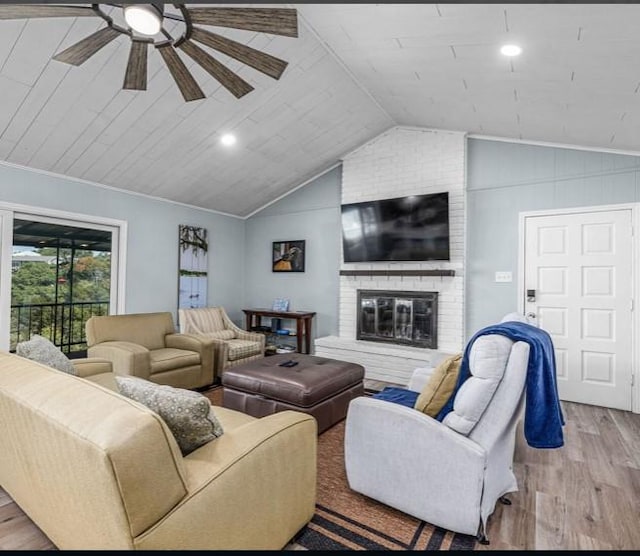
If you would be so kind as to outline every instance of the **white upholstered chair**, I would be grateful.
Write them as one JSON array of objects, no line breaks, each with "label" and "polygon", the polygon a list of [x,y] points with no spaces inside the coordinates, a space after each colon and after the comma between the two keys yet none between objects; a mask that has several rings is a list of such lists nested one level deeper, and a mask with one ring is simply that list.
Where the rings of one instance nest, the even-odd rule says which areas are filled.
[{"label": "white upholstered chair", "polygon": [[179,327],[181,334],[194,335],[213,342],[214,348],[214,372],[217,379],[221,377],[222,373],[228,368],[264,357],[265,343],[265,334],[243,330],[232,322],[223,307],[205,307],[199,308],[179,309]]},{"label": "white upholstered chair", "polygon": [[[474,535],[486,543],[486,523],[498,500],[507,493],[517,491],[517,482],[512,469],[516,428],[524,407],[524,393],[530,346],[525,342],[514,342],[502,335],[490,334],[475,339],[469,355],[470,376],[456,393],[453,409],[441,422],[415,409],[380,399],[361,397],[352,400],[348,409],[345,434],[345,463],[348,482],[351,489],[434,525],[459,533]],[[416,372],[408,388],[419,392],[428,378],[424,372]]]}]

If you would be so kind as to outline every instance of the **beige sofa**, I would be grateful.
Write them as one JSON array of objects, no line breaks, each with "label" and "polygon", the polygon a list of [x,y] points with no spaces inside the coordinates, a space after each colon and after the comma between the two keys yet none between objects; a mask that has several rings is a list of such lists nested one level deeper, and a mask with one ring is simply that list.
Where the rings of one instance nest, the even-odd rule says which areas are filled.
[{"label": "beige sofa", "polygon": [[158,312],[101,316],[92,316],[86,323],[87,354],[91,357],[104,358],[111,361],[115,374],[136,376],[153,382],[182,388],[195,389],[211,385],[214,381],[214,349],[212,341],[203,338],[177,333],[170,312]]},{"label": "beige sofa", "polygon": [[86,370],[85,378],[73,376],[6,352],[0,354],[0,484],[59,549],[203,549],[282,549],[313,516],[316,494],[316,423],[312,416],[289,410],[258,419],[216,406],[215,413],[225,430],[223,435],[183,457],[171,431],[156,413],[104,386],[108,381]]}]

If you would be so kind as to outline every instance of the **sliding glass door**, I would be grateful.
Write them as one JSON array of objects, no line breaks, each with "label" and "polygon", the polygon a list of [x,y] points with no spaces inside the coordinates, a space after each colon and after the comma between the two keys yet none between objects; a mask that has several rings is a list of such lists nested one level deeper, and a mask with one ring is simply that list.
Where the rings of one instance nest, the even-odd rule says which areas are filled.
[{"label": "sliding glass door", "polygon": [[18,343],[38,334],[49,339],[70,357],[86,356],[85,322],[92,316],[122,312],[122,262],[121,251],[123,236],[122,226],[80,220],[15,211],[9,213],[0,210],[2,237],[2,263],[0,267],[0,286],[2,290],[2,322],[1,327],[3,348],[14,352]]}]

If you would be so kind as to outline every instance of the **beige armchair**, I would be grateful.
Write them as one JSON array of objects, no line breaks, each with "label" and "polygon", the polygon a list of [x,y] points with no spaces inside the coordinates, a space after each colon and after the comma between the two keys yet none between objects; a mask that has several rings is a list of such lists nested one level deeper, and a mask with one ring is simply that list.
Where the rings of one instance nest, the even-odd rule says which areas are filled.
[{"label": "beige armchair", "polygon": [[161,384],[167,384],[175,387],[193,389],[211,385],[214,379],[213,344],[209,339],[176,333],[171,312],[92,316],[86,323],[87,352],[89,357],[96,357],[109,360],[112,364],[114,374],[131,375]]},{"label": "beige armchair", "polygon": [[255,359],[264,357],[265,341],[264,334],[245,331],[233,323],[223,307],[207,307],[205,308],[179,309],[179,325],[181,333],[208,339],[213,342],[215,351],[215,375],[218,379],[225,370],[233,366],[245,363]]},{"label": "beige armchair", "polygon": [[96,357],[91,357],[87,358],[80,358],[71,360],[75,370],[78,376],[106,387],[117,391],[117,386],[114,377],[112,362],[110,360]]}]

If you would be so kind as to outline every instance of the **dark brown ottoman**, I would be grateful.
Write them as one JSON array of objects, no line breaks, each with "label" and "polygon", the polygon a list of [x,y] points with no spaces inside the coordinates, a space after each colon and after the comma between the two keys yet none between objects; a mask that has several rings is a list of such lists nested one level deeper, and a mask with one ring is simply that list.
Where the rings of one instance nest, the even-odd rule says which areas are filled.
[{"label": "dark brown ottoman", "polygon": [[[358,364],[298,353],[269,356],[227,369],[222,375],[221,380],[223,387],[223,407],[238,410],[258,418],[283,410],[294,410],[304,412],[314,416],[318,424],[318,433],[322,432],[346,417],[348,405],[353,398],[364,394],[364,367]],[[291,359],[299,362],[295,367],[282,367],[278,364]]]}]

